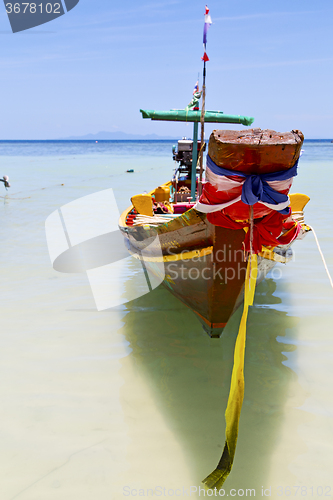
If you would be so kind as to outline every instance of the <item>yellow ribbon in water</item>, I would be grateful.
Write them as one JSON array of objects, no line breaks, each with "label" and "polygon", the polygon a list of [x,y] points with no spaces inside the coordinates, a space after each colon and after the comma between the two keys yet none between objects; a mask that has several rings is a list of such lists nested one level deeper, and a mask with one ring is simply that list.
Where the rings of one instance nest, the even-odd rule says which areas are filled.
[{"label": "yellow ribbon in water", "polygon": [[225,415],[226,421],[226,441],[221,459],[216,469],[207,477],[202,482],[210,489],[220,489],[228,476],[231,470],[234,458],[238,434],[239,422],[244,395],[244,362],[246,338],[246,328],[249,306],[253,305],[254,296],[257,276],[257,255],[252,254],[248,260],[245,283],[244,300],[244,307],[234,351],[234,363],[232,372],[231,383],[227,407]]}]

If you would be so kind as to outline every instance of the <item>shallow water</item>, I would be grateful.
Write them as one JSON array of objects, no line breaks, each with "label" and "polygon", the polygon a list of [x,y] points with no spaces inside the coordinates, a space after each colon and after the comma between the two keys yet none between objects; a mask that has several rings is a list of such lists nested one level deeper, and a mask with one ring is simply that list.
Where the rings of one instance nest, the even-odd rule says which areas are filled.
[{"label": "shallow water", "polygon": [[[115,142],[0,143],[2,174],[9,175],[12,186],[7,194],[0,185],[1,241],[1,387],[1,499],[44,500],[79,498],[105,500],[136,496],[151,497],[151,489],[157,488],[157,496],[190,496],[198,499],[200,481],[215,468],[224,446],[224,415],[230,383],[233,351],[241,310],[233,316],[220,340],[207,338],[193,313],[161,287],[129,303],[101,312],[96,311],[87,276],[62,274],[52,270],[46,245],[44,223],[49,214],[66,203],[102,189],[113,187],[120,211],[127,207],[131,195],[152,189],[170,177],[173,169],[171,154],[172,142]],[[249,314],[245,372],[245,395],[234,467],[225,485],[225,495],[240,497],[249,488],[255,489],[257,498],[265,496],[262,489],[273,498],[288,496],[333,498],[332,468],[333,464],[333,364],[332,317],[333,295],[312,235],[310,232],[305,239],[295,244],[295,260],[286,266],[278,265],[257,289],[255,303]],[[333,177],[333,143],[316,141],[306,143],[292,191],[306,193],[312,198],[306,209],[306,221],[315,228],[329,267],[333,273],[333,252],[331,188]],[[125,278],[125,287],[133,287],[130,267]],[[125,173],[128,168],[134,168],[135,174]]]}]

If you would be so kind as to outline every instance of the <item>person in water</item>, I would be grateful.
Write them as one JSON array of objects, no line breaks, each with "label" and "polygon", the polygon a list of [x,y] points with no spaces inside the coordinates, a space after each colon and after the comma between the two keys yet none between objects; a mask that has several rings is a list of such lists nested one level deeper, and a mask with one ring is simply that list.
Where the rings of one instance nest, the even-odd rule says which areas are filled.
[{"label": "person in water", "polygon": [[8,182],[9,180],[8,176],[4,175],[2,179],[0,179],[0,181],[4,183],[5,188],[8,189],[10,187],[10,183]]}]

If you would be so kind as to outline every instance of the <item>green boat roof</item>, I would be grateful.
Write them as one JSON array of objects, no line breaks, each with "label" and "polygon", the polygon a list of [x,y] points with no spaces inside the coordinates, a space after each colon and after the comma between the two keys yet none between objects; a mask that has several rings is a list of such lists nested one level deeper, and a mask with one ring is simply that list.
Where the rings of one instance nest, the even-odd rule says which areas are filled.
[{"label": "green boat roof", "polygon": [[[201,114],[201,110],[183,110],[185,109],[177,110],[162,111],[148,110],[144,110],[140,109],[143,118],[149,118],[153,120],[170,121],[193,122],[200,122]],[[241,124],[248,126],[252,124],[255,118],[238,115],[227,115],[220,111],[206,111],[204,121],[211,123],[230,123]]]}]

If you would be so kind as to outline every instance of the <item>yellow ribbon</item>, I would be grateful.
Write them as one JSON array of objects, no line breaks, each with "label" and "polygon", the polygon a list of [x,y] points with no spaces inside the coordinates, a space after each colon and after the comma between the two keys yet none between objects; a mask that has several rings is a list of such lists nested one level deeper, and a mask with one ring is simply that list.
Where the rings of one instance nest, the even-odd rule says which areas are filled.
[{"label": "yellow ribbon", "polygon": [[232,373],[230,389],[227,407],[225,415],[226,421],[226,440],[222,457],[216,469],[202,481],[210,490],[214,488],[220,489],[231,471],[235,453],[238,434],[239,422],[244,395],[244,362],[246,338],[246,328],[249,306],[253,305],[254,296],[257,276],[257,255],[253,254],[249,258],[247,266],[244,296],[244,307],[234,351],[234,363]]}]

